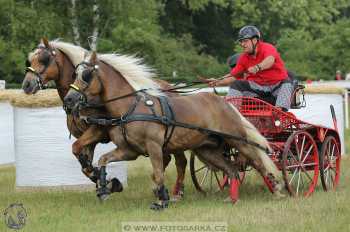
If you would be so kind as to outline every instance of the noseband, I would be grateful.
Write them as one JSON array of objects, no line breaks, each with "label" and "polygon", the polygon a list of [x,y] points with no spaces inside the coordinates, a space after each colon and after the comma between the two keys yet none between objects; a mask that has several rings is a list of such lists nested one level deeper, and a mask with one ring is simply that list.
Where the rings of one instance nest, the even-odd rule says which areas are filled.
[{"label": "noseband", "polygon": [[[42,90],[48,88],[47,84],[44,84],[42,76],[44,74],[51,63],[50,61],[48,64],[44,65],[44,69],[40,72],[39,72],[32,67],[26,67],[25,72],[26,73],[30,72],[34,74],[35,76],[35,80],[38,85],[40,90]],[[50,55],[51,55],[50,58],[51,60],[51,56],[56,57],[56,51],[42,46],[39,46],[38,49],[41,49],[48,50]],[[60,75],[60,70],[59,65],[56,59],[54,57],[53,59],[58,67],[59,77]]]}]

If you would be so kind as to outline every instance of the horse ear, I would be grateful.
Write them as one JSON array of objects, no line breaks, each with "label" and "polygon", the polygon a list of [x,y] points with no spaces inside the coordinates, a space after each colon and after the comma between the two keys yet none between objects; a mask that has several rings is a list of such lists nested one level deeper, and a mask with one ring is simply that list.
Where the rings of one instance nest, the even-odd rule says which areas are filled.
[{"label": "horse ear", "polygon": [[46,48],[50,48],[49,42],[47,38],[45,36],[44,38],[43,36],[42,41]]},{"label": "horse ear", "polygon": [[90,58],[90,62],[93,64],[96,64],[97,59],[97,55],[95,51],[94,50]]}]

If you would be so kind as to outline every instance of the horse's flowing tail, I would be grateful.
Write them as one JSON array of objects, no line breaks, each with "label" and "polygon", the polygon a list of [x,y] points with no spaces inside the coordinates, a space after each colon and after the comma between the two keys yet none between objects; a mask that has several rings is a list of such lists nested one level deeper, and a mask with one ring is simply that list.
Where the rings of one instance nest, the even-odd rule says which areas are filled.
[{"label": "horse's flowing tail", "polygon": [[[270,151],[272,151],[271,147],[270,147],[266,138],[260,134],[260,133],[253,124],[248,121],[235,107],[234,105],[230,104],[229,104],[240,117],[241,117],[242,123],[247,132],[247,138],[248,140],[256,143],[263,147],[265,147]],[[267,172],[273,174],[276,178],[280,179],[281,177],[280,173],[277,168],[273,161],[269,158],[268,154],[265,153],[267,152],[258,147],[254,147],[255,152],[262,162]]]}]

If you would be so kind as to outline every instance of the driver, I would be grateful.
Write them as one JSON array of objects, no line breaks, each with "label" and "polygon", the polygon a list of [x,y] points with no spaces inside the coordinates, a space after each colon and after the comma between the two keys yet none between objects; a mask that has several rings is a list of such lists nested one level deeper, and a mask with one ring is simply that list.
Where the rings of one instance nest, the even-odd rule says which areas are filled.
[{"label": "driver", "polygon": [[245,26],[239,30],[238,41],[244,52],[238,58],[236,66],[232,68],[230,73],[225,75],[223,79],[211,81],[207,84],[211,87],[220,86],[230,86],[228,96],[241,96],[258,97],[271,95],[277,99],[275,105],[282,110],[287,111],[290,107],[290,103],[293,87],[282,59],[274,46],[261,40],[261,32],[254,26]]}]

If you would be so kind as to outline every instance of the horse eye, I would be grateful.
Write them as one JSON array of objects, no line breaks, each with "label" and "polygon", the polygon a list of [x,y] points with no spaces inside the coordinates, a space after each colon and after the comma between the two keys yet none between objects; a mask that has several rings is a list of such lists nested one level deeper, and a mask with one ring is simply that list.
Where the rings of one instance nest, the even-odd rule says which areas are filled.
[{"label": "horse eye", "polygon": [[31,62],[27,59],[25,62],[26,67],[30,67],[31,66]]},{"label": "horse eye", "polygon": [[44,52],[39,58],[39,62],[46,66],[49,64],[50,60],[50,54],[48,52]]},{"label": "horse eye", "polygon": [[92,71],[90,70],[84,70],[82,73],[82,77],[83,81],[87,82],[88,84],[91,80],[92,76]]}]

